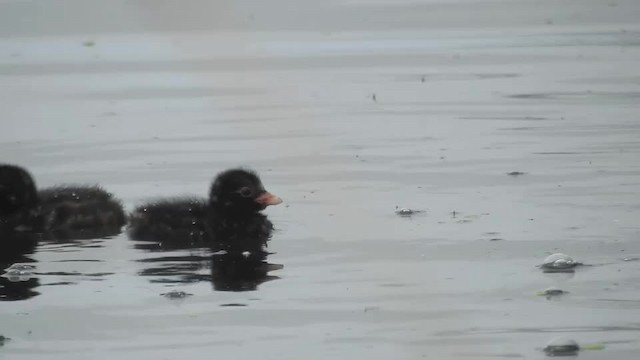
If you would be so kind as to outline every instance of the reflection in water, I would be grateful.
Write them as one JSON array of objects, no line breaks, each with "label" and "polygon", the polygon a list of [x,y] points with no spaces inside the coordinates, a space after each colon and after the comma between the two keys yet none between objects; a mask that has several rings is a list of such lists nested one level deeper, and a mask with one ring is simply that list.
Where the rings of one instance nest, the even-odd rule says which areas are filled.
[{"label": "reflection in water", "polygon": [[[201,281],[207,281],[209,277],[207,274],[202,274],[201,271],[207,267],[207,261],[208,257],[204,256],[191,254],[182,256],[163,256],[138,260],[142,263],[150,265],[138,274],[142,276],[153,276],[150,282],[155,283],[175,284],[184,283],[191,283]],[[206,249],[199,249],[202,251],[206,251]]]},{"label": "reflection in water", "polygon": [[139,275],[153,277],[149,282],[167,284],[183,284],[204,281],[211,281],[215,290],[224,291],[247,291],[256,290],[259,285],[267,281],[278,279],[278,277],[268,273],[283,268],[281,264],[271,264],[267,262],[267,253],[265,252],[259,255],[231,253],[219,253],[210,254],[210,249],[200,248],[191,251],[199,251],[207,255],[199,255],[195,254],[157,257],[139,260],[139,261],[150,266],[139,272]]},{"label": "reflection in water", "polygon": [[59,229],[45,233],[43,238],[44,240],[53,241],[61,243],[69,243],[79,240],[104,239],[118,236],[122,231],[122,226],[118,225],[106,226],[95,229]]},{"label": "reflection in water", "polygon": [[[107,239],[94,238],[96,239],[84,240],[77,239],[73,240],[69,239],[65,240],[53,241],[41,241],[39,245],[39,251],[42,251],[42,248],[45,247],[47,252],[52,252],[56,253],[65,252],[73,252],[82,251],[82,249],[102,248],[105,247],[104,241]],[[101,260],[89,259],[76,260],[75,261],[91,262],[92,261],[99,261]]]},{"label": "reflection in water", "polygon": [[258,254],[218,253],[212,255],[211,262],[211,279],[215,290],[222,291],[247,291],[256,290],[258,285],[267,281],[279,279],[279,277],[272,275],[268,275],[270,271],[282,269],[284,266],[280,264],[271,264],[266,261],[268,253],[263,251]]},{"label": "reflection in water", "polygon": [[[249,291],[256,290],[259,285],[267,281],[279,279],[279,277],[268,274],[272,271],[282,269],[284,265],[268,263],[267,258],[270,253],[264,250],[271,235],[271,230],[265,232],[261,231],[259,236],[255,236],[255,228],[247,231],[237,231],[232,234],[218,234],[219,241],[214,241],[209,248],[189,242],[170,241],[158,242],[139,241],[135,243],[134,248],[152,252],[175,252],[175,254],[142,259],[138,262],[149,265],[138,275],[154,277],[149,282],[156,283],[173,284],[190,283],[202,281],[211,281],[214,289],[220,291]],[[183,253],[188,250],[188,254]]]},{"label": "reflection in water", "polygon": [[38,239],[38,235],[30,232],[10,231],[2,231],[0,234],[2,245],[2,251],[0,251],[0,270],[2,274],[0,277],[0,301],[8,301],[25,300],[38,295],[33,289],[39,286],[39,279],[32,276],[32,274],[30,270],[31,266],[17,266],[13,264],[22,263],[34,263],[35,261],[27,256],[34,252]]},{"label": "reflection in water", "polygon": [[11,301],[26,300],[41,294],[33,290],[40,285],[39,279],[31,276],[13,276],[6,273],[0,276],[0,301]]}]

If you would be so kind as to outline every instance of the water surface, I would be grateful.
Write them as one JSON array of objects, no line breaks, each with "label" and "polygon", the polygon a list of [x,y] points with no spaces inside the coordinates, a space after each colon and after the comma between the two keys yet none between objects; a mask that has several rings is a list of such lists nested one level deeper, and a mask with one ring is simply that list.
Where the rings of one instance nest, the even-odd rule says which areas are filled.
[{"label": "water surface", "polygon": [[[25,282],[2,281],[3,291],[18,295],[0,305],[0,334],[10,338],[0,349],[0,357],[15,359],[197,358],[346,359],[447,359],[544,358],[541,347],[560,334],[584,343],[604,343],[605,350],[581,352],[580,359],[635,359],[640,346],[639,260],[640,125],[638,121],[640,37],[640,5],[635,1],[338,1],[318,2],[93,1],[0,1],[0,151],[3,160],[28,166],[40,187],[62,182],[100,183],[121,198],[128,210],[140,201],[163,195],[205,194],[216,171],[241,164],[258,169],[268,189],[286,200],[266,212],[277,228],[270,245],[269,263],[283,267],[257,282],[253,291],[216,291],[208,249],[160,249],[130,241],[126,236],[61,243],[43,243],[24,260],[35,266],[34,276]],[[569,274],[544,274],[536,267],[548,254],[561,251],[589,265]],[[552,301],[534,294],[552,285],[570,292]],[[396,206],[426,211],[409,218],[396,216]],[[173,290],[193,294],[178,300],[160,296]]]}]

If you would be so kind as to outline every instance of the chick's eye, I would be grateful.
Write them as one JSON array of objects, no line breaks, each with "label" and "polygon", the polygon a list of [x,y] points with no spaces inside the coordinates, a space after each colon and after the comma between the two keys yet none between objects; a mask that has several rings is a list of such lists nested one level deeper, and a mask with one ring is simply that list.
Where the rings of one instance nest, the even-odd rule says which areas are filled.
[{"label": "chick's eye", "polygon": [[247,198],[252,196],[253,195],[253,191],[248,187],[242,187],[238,192],[241,196]]}]

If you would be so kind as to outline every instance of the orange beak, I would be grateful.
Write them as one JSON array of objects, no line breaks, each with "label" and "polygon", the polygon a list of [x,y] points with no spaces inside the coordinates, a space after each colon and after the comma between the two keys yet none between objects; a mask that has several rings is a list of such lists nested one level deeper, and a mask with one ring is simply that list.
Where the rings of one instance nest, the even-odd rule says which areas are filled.
[{"label": "orange beak", "polygon": [[277,205],[283,202],[284,201],[280,198],[268,192],[265,192],[257,197],[254,201],[258,203],[265,206],[273,205]]}]

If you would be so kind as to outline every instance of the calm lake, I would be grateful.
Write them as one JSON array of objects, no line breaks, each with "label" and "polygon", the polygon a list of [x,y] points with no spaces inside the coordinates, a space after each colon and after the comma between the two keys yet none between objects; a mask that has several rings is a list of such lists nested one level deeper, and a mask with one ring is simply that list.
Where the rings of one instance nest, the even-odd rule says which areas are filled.
[{"label": "calm lake", "polygon": [[[0,277],[0,359],[276,359],[545,359],[544,344],[560,335],[581,343],[580,359],[637,359],[640,345],[640,4],[637,0],[330,0],[324,1],[0,0],[0,161],[28,167],[40,188],[59,183],[101,183],[131,210],[136,203],[162,196],[206,195],[216,172],[243,165],[258,170],[267,189],[285,200],[265,212],[277,228],[269,245],[268,271],[255,281],[231,287],[213,275],[209,249],[161,247],[129,240],[125,232],[113,238],[42,243],[20,263],[35,266],[25,275]],[[569,273],[545,273],[538,267],[549,254],[562,252],[585,264]],[[568,292],[559,296],[538,296],[551,285]],[[411,216],[397,216],[400,208],[422,210]]]}]

